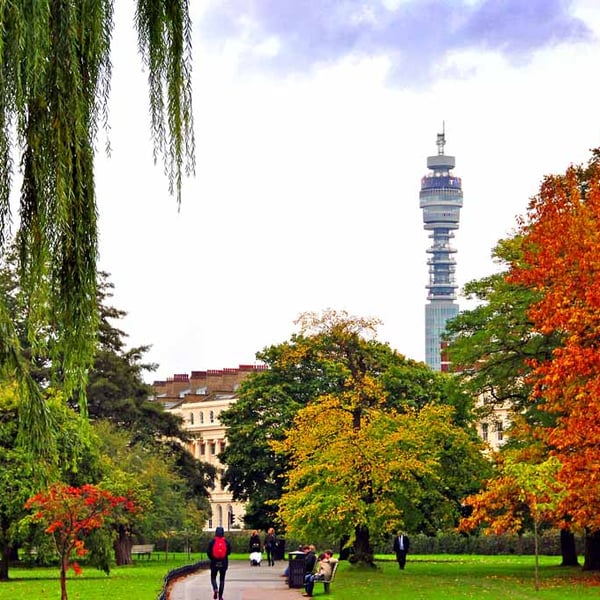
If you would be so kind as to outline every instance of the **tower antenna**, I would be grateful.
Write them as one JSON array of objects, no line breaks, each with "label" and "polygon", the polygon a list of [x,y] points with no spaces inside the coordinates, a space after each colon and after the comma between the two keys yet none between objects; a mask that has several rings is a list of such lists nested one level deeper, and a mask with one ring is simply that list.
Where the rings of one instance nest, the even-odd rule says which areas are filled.
[{"label": "tower antenna", "polygon": [[438,133],[437,136],[437,142],[436,142],[438,149],[438,155],[443,155],[444,153],[445,141],[445,121],[443,121],[442,124],[442,133]]}]

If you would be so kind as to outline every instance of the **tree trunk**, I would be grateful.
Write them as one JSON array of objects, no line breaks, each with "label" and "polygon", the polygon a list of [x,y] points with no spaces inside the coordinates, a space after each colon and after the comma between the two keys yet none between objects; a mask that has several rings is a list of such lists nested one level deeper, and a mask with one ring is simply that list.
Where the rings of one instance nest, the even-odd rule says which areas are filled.
[{"label": "tree trunk", "polygon": [[63,555],[61,558],[60,584],[61,588],[61,600],[68,600],[67,592],[66,579],[67,572],[68,568],[68,561],[67,557]]},{"label": "tree trunk", "polygon": [[6,581],[8,580],[10,556],[11,552],[11,548],[8,544],[4,544],[2,548],[2,553],[0,559],[0,581]]},{"label": "tree trunk", "polygon": [[586,529],[584,544],[584,560],[583,571],[600,571],[600,531],[598,531],[591,533]]},{"label": "tree trunk", "polygon": [[349,558],[350,563],[361,564],[369,566],[374,566],[374,560],[373,551],[370,542],[370,536],[368,528],[365,526],[356,526],[355,531],[354,553]]},{"label": "tree trunk", "polygon": [[539,544],[538,527],[538,523],[537,519],[534,519],[534,538],[535,560],[535,575],[534,579],[535,585],[535,590],[539,592]]},{"label": "tree trunk", "polygon": [[117,566],[130,565],[132,564],[132,557],[131,553],[132,541],[125,528],[121,524],[118,528],[118,535],[114,542],[113,546],[115,554],[115,561]]},{"label": "tree trunk", "polygon": [[0,525],[0,538],[2,541],[0,561],[0,581],[8,581],[9,566],[11,557],[11,547],[10,538],[8,532],[10,522],[6,515],[3,514]]},{"label": "tree trunk", "polygon": [[352,548],[345,545],[349,542],[349,536],[345,535],[340,539],[339,556],[339,560],[349,560],[350,556],[352,552]]},{"label": "tree trunk", "polygon": [[566,529],[560,529],[560,542],[562,559],[561,566],[579,566],[574,534]]}]

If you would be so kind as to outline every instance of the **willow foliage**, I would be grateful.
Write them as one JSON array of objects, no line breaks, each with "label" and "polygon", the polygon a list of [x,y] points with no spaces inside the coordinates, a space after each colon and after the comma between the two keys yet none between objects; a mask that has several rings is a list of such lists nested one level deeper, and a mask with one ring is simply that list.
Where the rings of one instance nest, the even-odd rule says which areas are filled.
[{"label": "willow foliage", "polygon": [[[113,2],[109,0],[0,0],[0,250],[6,252],[11,221],[10,202],[16,180],[21,181],[17,238],[19,250],[20,280],[28,305],[28,335],[31,346],[40,350],[40,330],[50,327],[52,332],[47,348],[68,396],[77,393],[84,407],[86,373],[93,357],[98,322],[96,301],[98,240],[94,169],[95,144],[99,130],[107,126],[111,71],[110,45],[113,26]],[[179,204],[183,170],[187,175],[194,170],[194,149],[191,104],[191,30],[187,0],[137,0],[135,24],[138,30],[138,46],[147,68],[150,93],[151,130],[155,146],[155,158],[163,157],[170,193],[176,192]],[[2,354],[3,366],[17,369],[18,346]],[[7,311],[0,311],[0,319],[7,320]],[[0,323],[2,329],[11,328],[7,322]]]}]

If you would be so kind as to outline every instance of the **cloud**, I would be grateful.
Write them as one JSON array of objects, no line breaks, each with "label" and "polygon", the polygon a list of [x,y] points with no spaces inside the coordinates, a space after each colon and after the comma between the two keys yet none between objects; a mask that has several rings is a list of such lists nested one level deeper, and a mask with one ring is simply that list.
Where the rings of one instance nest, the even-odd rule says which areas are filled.
[{"label": "cloud", "polygon": [[314,68],[347,60],[359,60],[376,56],[387,56],[391,66],[388,75],[389,83],[398,86],[414,87],[427,82],[437,76],[450,76],[455,72],[449,61],[453,54],[474,51],[496,52],[515,64],[529,61],[535,52],[556,44],[586,42],[593,39],[592,30],[572,13],[572,2],[567,0],[250,0],[211,0],[198,19],[199,35],[207,42],[236,45],[240,70],[247,72],[266,72],[281,76],[310,73]]}]

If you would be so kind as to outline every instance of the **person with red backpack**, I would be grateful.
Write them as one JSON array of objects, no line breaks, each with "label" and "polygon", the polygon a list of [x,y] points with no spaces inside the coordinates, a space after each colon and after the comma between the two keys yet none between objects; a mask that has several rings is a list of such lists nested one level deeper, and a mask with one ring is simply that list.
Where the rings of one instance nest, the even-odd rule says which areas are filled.
[{"label": "person with red backpack", "polygon": [[[215,529],[215,537],[209,543],[207,549],[207,554],[210,561],[210,577],[214,600],[223,600],[223,596],[226,572],[228,567],[228,557],[231,552],[231,547],[230,543],[224,536],[224,528],[220,526]],[[217,586],[217,574],[219,574],[219,583]]]}]

